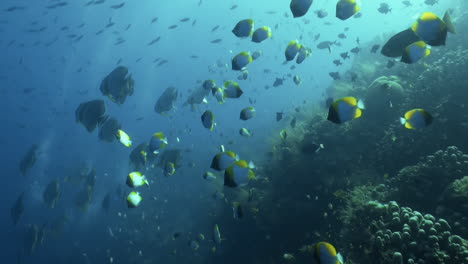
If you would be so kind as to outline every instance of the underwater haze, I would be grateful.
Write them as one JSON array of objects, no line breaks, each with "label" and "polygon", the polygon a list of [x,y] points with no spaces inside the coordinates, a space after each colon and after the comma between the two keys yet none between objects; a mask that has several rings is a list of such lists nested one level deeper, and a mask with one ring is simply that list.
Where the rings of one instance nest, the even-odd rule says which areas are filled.
[{"label": "underwater haze", "polygon": [[455,264],[468,263],[468,116],[468,2],[464,0],[391,0],[371,1],[347,0],[222,0],[2,0],[0,4],[0,82],[2,134],[0,138],[4,185],[0,214],[1,263],[58,263],[81,264],[106,263],[235,263],[270,264],[293,263],[338,264]]}]

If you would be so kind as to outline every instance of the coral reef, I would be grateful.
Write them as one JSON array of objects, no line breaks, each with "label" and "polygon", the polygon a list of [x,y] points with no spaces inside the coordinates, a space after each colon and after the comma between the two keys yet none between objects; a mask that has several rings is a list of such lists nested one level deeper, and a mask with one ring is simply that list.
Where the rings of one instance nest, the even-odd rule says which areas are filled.
[{"label": "coral reef", "polygon": [[396,121],[395,117],[399,115],[398,111],[405,99],[405,91],[399,77],[395,76],[380,76],[371,83],[367,89],[365,98],[366,106],[366,119],[373,121],[379,125]]},{"label": "coral reef", "polygon": [[[403,263],[409,264],[413,263],[436,264],[441,263],[448,264],[468,263],[468,241],[453,233],[451,227],[445,219],[437,219],[429,214],[423,214],[408,207],[400,207],[397,202],[393,201],[384,204],[376,201],[366,201],[362,200],[360,204],[354,202],[353,213],[346,218],[347,226],[343,233],[344,239],[352,241],[348,250],[356,263],[386,263],[390,264]],[[364,249],[365,254],[361,253]]]},{"label": "coral reef", "polygon": [[464,176],[464,177],[453,182],[449,186],[444,193],[443,198],[448,206],[453,209],[461,210],[461,214],[468,215],[468,176]]},{"label": "coral reef", "polygon": [[[468,97],[465,80],[468,75],[468,50],[463,48],[467,40],[450,36],[446,47],[436,50],[421,63],[409,65],[398,63],[391,67],[387,66],[388,58],[377,58],[367,53],[359,53],[351,70],[359,76],[348,81],[346,77],[339,81],[335,81],[327,92],[334,97],[351,96],[365,100],[366,108],[360,118],[338,126],[326,121],[326,109],[311,108],[300,117],[294,113],[298,120],[296,128],[288,128],[288,138],[283,141],[275,130],[267,166],[262,167],[258,174],[265,175],[270,183],[257,187],[265,189],[264,201],[259,202],[261,210],[268,213],[259,215],[257,224],[274,237],[284,237],[276,248],[289,249],[300,241],[326,239],[337,244],[350,263],[468,263],[466,238],[468,234],[466,226],[468,222],[468,154],[468,141],[460,134],[468,128],[468,116],[465,107]],[[407,130],[397,121],[405,112],[415,108],[423,108],[433,115],[434,121],[430,126],[419,130]],[[323,144],[324,148],[315,152],[317,144]],[[287,235],[282,226],[289,226]],[[416,222],[418,229],[412,227]]]},{"label": "coral reef", "polygon": [[394,199],[400,201],[404,201],[405,205],[424,211],[443,216],[447,218],[455,224],[454,228],[459,234],[468,235],[468,230],[466,226],[459,224],[468,222],[467,214],[468,194],[468,180],[463,180],[464,176],[468,174],[468,155],[464,154],[454,146],[450,146],[445,151],[441,150],[436,151],[433,155],[429,155],[415,165],[406,167],[400,170],[397,176],[389,179],[388,183],[391,187],[391,191],[388,194],[389,199]]},{"label": "coral reef", "polygon": [[347,96],[349,96],[349,91],[352,90],[353,90],[353,84],[347,81],[337,80],[333,82],[333,88],[330,92],[330,96],[333,98],[339,98]]},{"label": "coral reef", "polygon": [[[468,242],[462,238],[468,234],[466,226],[461,223],[467,223],[468,195],[468,176],[464,176],[468,171],[468,155],[464,154],[452,145],[445,150],[439,150],[423,159],[415,165],[405,167],[394,177],[387,180],[386,184],[362,186],[357,187],[343,197],[346,203],[342,210],[341,219],[344,224],[343,233],[344,240],[352,242],[347,250],[351,252],[351,258],[359,263],[466,263],[468,259]],[[361,247],[365,249],[366,254],[354,254],[356,247]],[[408,207],[400,207],[396,201],[388,201],[395,200]],[[425,215],[413,209],[431,213]]]}]

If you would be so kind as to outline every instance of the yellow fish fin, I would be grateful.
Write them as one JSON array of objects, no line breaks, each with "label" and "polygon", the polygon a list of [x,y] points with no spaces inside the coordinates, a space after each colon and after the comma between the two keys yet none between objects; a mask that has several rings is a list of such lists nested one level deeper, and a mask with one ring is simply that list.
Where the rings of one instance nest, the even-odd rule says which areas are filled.
[{"label": "yellow fish fin", "polygon": [[350,97],[345,97],[340,100],[344,102],[345,102],[352,106],[356,106],[357,105],[357,101],[356,98],[349,96]]},{"label": "yellow fish fin", "polygon": [[239,160],[241,161],[237,161],[236,164],[241,167],[243,168],[247,168],[248,166],[247,162],[244,160]]},{"label": "yellow fish fin", "polygon": [[354,13],[356,13],[360,11],[360,6],[359,6],[356,4],[354,8]]},{"label": "yellow fish fin", "polygon": [[409,120],[416,111],[416,109],[412,109],[414,110],[411,110],[405,113],[404,118],[407,120]]},{"label": "yellow fish fin", "polygon": [[426,12],[422,14],[420,18],[421,21],[430,21],[438,19],[437,15],[433,14],[435,13],[430,12]]},{"label": "yellow fish fin", "polygon": [[255,173],[251,170],[249,170],[248,179],[249,180],[251,180],[255,178]]},{"label": "yellow fish fin", "polygon": [[428,49],[426,49],[425,52],[424,57],[426,57],[430,55],[431,51]]},{"label": "yellow fish fin", "polygon": [[328,243],[325,242],[323,243],[325,247],[327,252],[332,256],[336,256],[337,254],[336,250],[333,245],[332,245]]},{"label": "yellow fish fin", "polygon": [[355,119],[361,117],[362,113],[362,110],[358,108],[357,107],[355,113],[354,117]]},{"label": "yellow fish fin", "polygon": [[424,48],[426,45],[424,41],[418,41],[414,43],[417,47],[419,47]]},{"label": "yellow fish fin", "polygon": [[414,22],[412,26],[411,25],[411,29],[413,32],[417,32],[418,26],[418,22]]}]

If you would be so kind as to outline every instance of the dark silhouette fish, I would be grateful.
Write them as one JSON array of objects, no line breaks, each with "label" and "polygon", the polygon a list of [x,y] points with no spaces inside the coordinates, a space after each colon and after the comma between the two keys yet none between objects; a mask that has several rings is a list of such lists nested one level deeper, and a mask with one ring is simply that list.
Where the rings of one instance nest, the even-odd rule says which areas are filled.
[{"label": "dark silhouette fish", "polygon": [[14,224],[16,225],[18,222],[20,218],[23,213],[24,209],[24,201],[23,203],[24,191],[17,199],[14,205],[10,210],[10,214]]},{"label": "dark silhouette fish", "polygon": [[218,30],[220,26],[218,25],[216,25],[216,26],[212,28],[211,32],[213,32],[217,30],[217,28]]},{"label": "dark silhouette fish", "polygon": [[322,41],[324,42],[320,42],[316,47],[319,49],[328,49],[331,54],[331,46],[337,43],[336,41],[332,42],[333,41]]},{"label": "dark silhouette fish", "polygon": [[284,113],[282,112],[277,112],[276,115],[276,121],[278,121],[282,120]]},{"label": "dark silhouette fish", "polygon": [[318,18],[323,18],[327,16],[328,15],[328,11],[327,13],[324,9],[319,9],[321,10],[316,10],[314,13],[316,14]]},{"label": "dark silhouette fish", "polygon": [[114,25],[116,24],[113,22],[112,23],[112,18],[109,18],[108,25],[107,23],[105,27],[108,28],[113,26]]},{"label": "dark silhouette fish", "polygon": [[118,40],[113,44],[117,46],[118,45],[120,45],[124,43],[126,41],[124,39],[120,39]]},{"label": "dark silhouette fish", "polygon": [[155,39],[154,39],[148,43],[148,46],[150,46],[156,43],[160,40],[161,37],[160,36],[158,37]]},{"label": "dark silhouette fish", "polygon": [[355,54],[358,54],[360,52],[360,48],[358,47],[356,47],[352,49],[349,51]]},{"label": "dark silhouette fish", "polygon": [[333,80],[340,80],[340,77],[339,72],[329,72],[329,76],[332,77]]},{"label": "dark silhouette fish", "polygon": [[343,65],[342,64],[340,60],[339,60],[334,60],[333,63],[337,66]]},{"label": "dark silhouette fish", "polygon": [[391,12],[392,9],[391,9],[387,3],[381,3],[379,8],[378,9],[379,12],[383,14],[387,14]]},{"label": "dark silhouette fish", "polygon": [[439,2],[437,1],[439,0],[425,0],[424,4],[425,3],[427,5],[433,6],[434,5]]},{"label": "dark silhouette fish", "polygon": [[50,9],[54,9],[59,7],[63,7],[69,4],[66,2],[58,2],[58,3],[46,6],[46,8]]},{"label": "dark silhouette fish", "polygon": [[409,45],[415,42],[420,40],[418,36],[415,34],[411,28],[402,31],[396,34],[389,39],[386,44],[382,47],[381,52],[384,55],[388,57],[401,57],[405,48]]},{"label": "dark silhouette fish", "polygon": [[171,86],[166,89],[161,95],[156,102],[154,109],[155,112],[161,114],[168,112],[174,108],[174,102],[177,100],[178,92],[176,88]]},{"label": "dark silhouette fish", "polygon": [[273,82],[273,87],[277,87],[283,85],[283,83],[284,79],[282,78],[276,78],[274,84]]},{"label": "dark silhouette fish", "polygon": [[125,2],[123,2],[123,3],[115,5],[110,6],[110,8],[114,9],[118,9],[122,8],[125,4]]},{"label": "dark silhouette fish", "polygon": [[19,10],[23,10],[26,8],[22,6],[12,6],[8,8],[3,11],[10,12],[11,12]]},{"label": "dark silhouette fish", "polygon": [[38,145],[34,144],[29,148],[29,149],[20,162],[19,167],[21,173],[25,176],[26,176],[35,163],[36,162]]},{"label": "dark silhouette fish", "polygon": [[158,63],[159,64],[156,66],[161,66],[169,62],[167,61],[169,60],[164,60],[166,59],[162,60]]},{"label": "dark silhouette fish", "polygon": [[380,45],[378,44],[374,44],[376,45],[373,45],[371,49],[371,53],[376,53],[380,47]]},{"label": "dark silhouette fish", "polygon": [[348,53],[349,52],[344,52],[340,54],[340,56],[343,60],[351,58],[350,57]]},{"label": "dark silhouette fish", "polygon": [[406,0],[402,2],[405,6],[406,7],[412,6],[411,2],[408,0]]}]

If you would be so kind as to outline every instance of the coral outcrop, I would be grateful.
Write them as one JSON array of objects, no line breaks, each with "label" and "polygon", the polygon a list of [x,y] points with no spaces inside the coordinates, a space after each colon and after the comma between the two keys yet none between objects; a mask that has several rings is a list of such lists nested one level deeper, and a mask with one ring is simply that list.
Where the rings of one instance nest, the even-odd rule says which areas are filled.
[{"label": "coral outcrop", "polygon": [[[391,264],[402,263],[409,264],[413,263],[436,264],[468,263],[468,241],[452,232],[452,228],[447,221],[429,214],[423,214],[408,207],[400,207],[397,202],[382,203],[375,201],[369,201],[362,204],[355,204],[353,211],[353,216],[346,219],[348,226],[344,232],[344,239],[353,240],[351,253],[353,260],[357,263],[376,263]],[[357,248],[361,249],[357,254]]]},{"label": "coral outcrop", "polygon": [[400,170],[396,177],[389,179],[388,183],[392,190],[389,194],[389,199],[396,199],[399,201],[404,201],[405,205],[421,210],[446,217],[455,224],[454,229],[462,235],[468,235],[468,228],[461,224],[468,222],[467,214],[468,200],[468,180],[465,179],[468,174],[468,155],[462,153],[456,146],[451,146],[444,150],[439,150],[423,159],[415,165],[406,167]]}]

